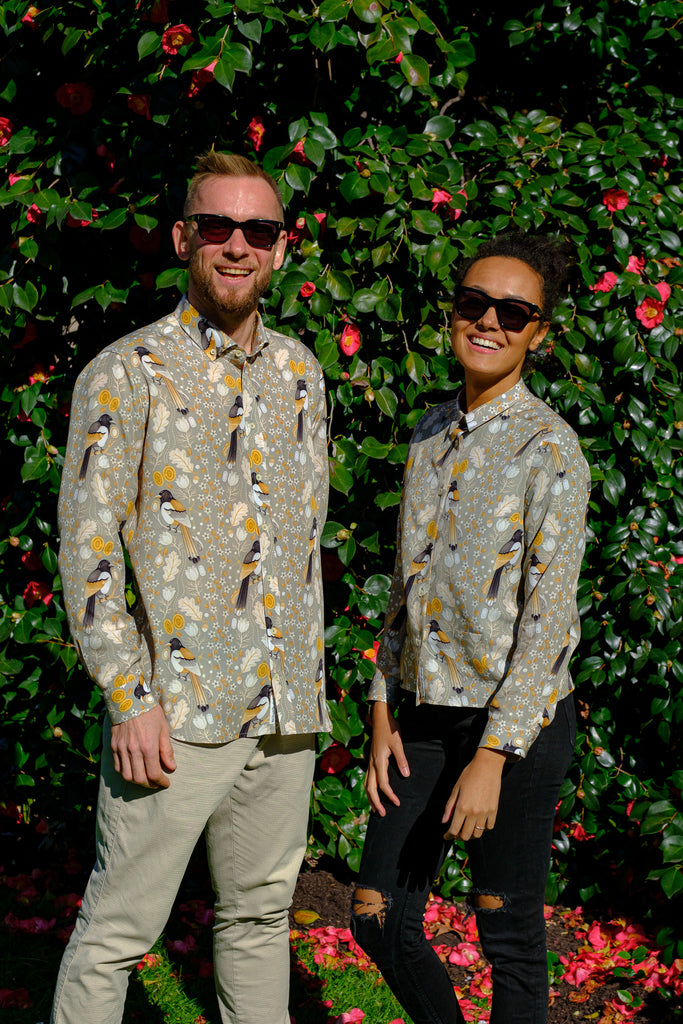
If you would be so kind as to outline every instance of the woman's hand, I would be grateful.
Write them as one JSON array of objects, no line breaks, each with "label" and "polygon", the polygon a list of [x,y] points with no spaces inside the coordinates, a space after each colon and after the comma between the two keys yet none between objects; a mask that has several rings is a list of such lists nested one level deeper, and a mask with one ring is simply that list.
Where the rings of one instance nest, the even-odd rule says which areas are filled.
[{"label": "woman's hand", "polygon": [[389,784],[388,775],[389,760],[393,756],[400,773],[406,777],[410,774],[408,763],[404,751],[399,727],[388,704],[376,701],[372,709],[372,741],[368,767],[365,780],[365,787],[372,807],[380,816],[384,816],[386,812],[379,794],[380,790],[392,803],[398,806],[401,803]]},{"label": "woman's hand", "polygon": [[443,824],[451,822],[443,838],[450,840],[458,838],[466,841],[472,838],[481,838],[486,829],[492,829],[495,823],[499,801],[502,773],[506,760],[505,755],[489,748],[479,748],[473,759],[462,772],[455,785],[447,802],[442,820]]}]

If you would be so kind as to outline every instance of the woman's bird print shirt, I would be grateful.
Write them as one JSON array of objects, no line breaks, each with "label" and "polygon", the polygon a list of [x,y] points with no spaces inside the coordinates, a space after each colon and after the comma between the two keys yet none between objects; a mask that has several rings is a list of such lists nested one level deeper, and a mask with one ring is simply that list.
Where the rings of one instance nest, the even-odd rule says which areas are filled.
[{"label": "woman's bird print shirt", "polygon": [[369,698],[394,704],[401,689],[415,692],[417,703],[488,708],[490,717],[479,744],[524,757],[541,728],[553,719],[557,702],[574,689],[567,666],[580,634],[575,590],[585,544],[585,527],[590,475],[576,436],[567,424],[520,381],[508,392],[469,413],[463,413],[456,398],[429,411],[417,425],[409,449],[399,521],[396,562],[385,627]]},{"label": "woman's bird print shirt", "polygon": [[[105,348],[83,371],[76,385],[59,508],[61,540],[60,567],[71,631],[85,667],[103,691],[111,720],[116,725],[161,703],[175,738],[197,743],[222,743],[241,736],[322,732],[330,727],[324,696],[322,591],[319,542],[326,515],[328,488],[325,392],[319,363],[301,343],[270,330],[259,319],[250,356],[183,299],[173,313]],[[132,613],[127,604],[125,548],[140,597]]]}]

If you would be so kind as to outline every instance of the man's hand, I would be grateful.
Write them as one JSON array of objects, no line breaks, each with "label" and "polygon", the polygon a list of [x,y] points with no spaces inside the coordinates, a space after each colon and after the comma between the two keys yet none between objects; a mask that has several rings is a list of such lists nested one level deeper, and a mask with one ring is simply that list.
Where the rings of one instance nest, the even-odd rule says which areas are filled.
[{"label": "man's hand", "polygon": [[385,816],[386,812],[379,795],[378,789],[393,803],[398,806],[400,802],[389,784],[388,775],[389,758],[394,757],[399,771],[406,777],[410,774],[408,763],[404,751],[399,728],[392,711],[387,704],[377,701],[373,705],[372,715],[373,727],[372,742],[368,768],[366,773],[365,786],[372,808],[381,816]]},{"label": "man's hand", "polygon": [[485,830],[494,828],[500,795],[502,770],[506,762],[506,755],[489,748],[479,748],[473,759],[465,768],[458,779],[447,802],[442,820],[444,824],[451,822],[443,838],[449,840],[459,838],[465,840],[481,838]]},{"label": "man's hand", "polygon": [[111,727],[111,743],[115,769],[128,781],[150,789],[166,788],[171,784],[166,773],[175,771],[176,766],[167,719],[160,705],[156,705],[153,709],[123,723]]}]

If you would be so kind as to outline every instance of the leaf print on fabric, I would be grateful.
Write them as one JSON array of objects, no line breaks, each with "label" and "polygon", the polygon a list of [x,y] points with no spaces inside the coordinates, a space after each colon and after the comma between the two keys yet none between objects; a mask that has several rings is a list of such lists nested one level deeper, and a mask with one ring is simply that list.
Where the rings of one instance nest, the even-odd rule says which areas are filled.
[{"label": "leaf print on fabric", "polygon": [[231,526],[236,527],[248,514],[249,509],[245,502],[236,502],[232,509],[229,521]]},{"label": "leaf print on fabric", "polygon": [[74,538],[76,544],[81,544],[95,534],[98,528],[96,523],[92,520],[83,520],[77,527]]},{"label": "leaf print on fabric", "polygon": [[282,371],[284,367],[288,364],[290,357],[290,353],[285,349],[280,349],[276,351],[274,358],[275,364],[278,370]]},{"label": "leaf print on fabric", "polygon": [[503,500],[494,510],[492,514],[496,517],[509,517],[518,511],[519,501],[516,495],[510,495],[507,499]]},{"label": "leaf print on fabric", "polygon": [[119,618],[105,620],[102,624],[101,630],[105,637],[106,637],[114,643],[118,644],[122,643],[127,624]]},{"label": "leaf print on fabric", "polygon": [[262,660],[263,654],[256,648],[252,648],[245,653],[242,664],[242,668],[245,674],[251,670],[256,668],[257,664]]},{"label": "leaf print on fabric", "polygon": [[179,600],[178,604],[178,608],[181,613],[197,621],[201,621],[202,616],[200,607],[199,598],[194,598],[184,597]]},{"label": "leaf print on fabric", "polygon": [[99,393],[108,383],[108,378],[106,373],[101,372],[94,375],[89,383],[88,392],[88,396],[92,396]]},{"label": "leaf print on fabric", "polygon": [[170,707],[166,706],[164,708],[171,732],[178,730],[185,724],[189,714],[189,706],[187,702],[181,699],[173,703]]},{"label": "leaf print on fabric", "polygon": [[108,483],[100,473],[94,474],[92,483],[93,491],[99,503],[105,505],[109,503],[109,487]]},{"label": "leaf print on fabric", "polygon": [[170,412],[167,406],[163,404],[158,404],[155,408],[152,418],[152,430],[154,434],[159,434],[166,430],[170,421]]},{"label": "leaf print on fabric", "polygon": [[194,464],[190,454],[186,449],[178,448],[174,448],[169,453],[169,461],[177,468],[190,473],[194,471]]},{"label": "leaf print on fabric", "polygon": [[179,554],[175,551],[170,551],[163,564],[162,574],[164,582],[171,582],[177,575],[181,567],[181,559]]}]

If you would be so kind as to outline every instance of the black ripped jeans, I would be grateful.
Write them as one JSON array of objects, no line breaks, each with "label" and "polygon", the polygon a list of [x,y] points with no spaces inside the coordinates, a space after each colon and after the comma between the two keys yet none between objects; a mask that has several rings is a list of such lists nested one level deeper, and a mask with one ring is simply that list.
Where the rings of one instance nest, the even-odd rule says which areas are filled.
[{"label": "black ripped jeans", "polygon": [[[372,957],[395,995],[416,1024],[463,1024],[464,1019],[445,969],[424,936],[423,919],[426,901],[449,845],[442,837],[446,827],[440,822],[446,802],[461,771],[473,757],[487,721],[487,710],[404,705],[398,715],[411,776],[404,779],[390,763],[390,784],[402,803],[397,807],[385,799],[386,817],[371,814],[357,886],[383,894],[383,913],[352,913],[351,928],[358,943]],[[571,695],[559,703],[553,722],[541,731],[526,758],[505,764],[496,827],[466,845],[474,892],[498,896],[504,902],[500,909],[474,908],[482,947],[492,967],[493,998],[490,1024],[544,1024],[548,1015],[548,977],[543,903],[550,858],[554,814],[559,790],[571,760],[576,734],[573,699]]]}]

